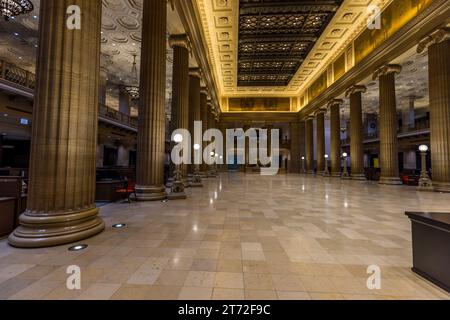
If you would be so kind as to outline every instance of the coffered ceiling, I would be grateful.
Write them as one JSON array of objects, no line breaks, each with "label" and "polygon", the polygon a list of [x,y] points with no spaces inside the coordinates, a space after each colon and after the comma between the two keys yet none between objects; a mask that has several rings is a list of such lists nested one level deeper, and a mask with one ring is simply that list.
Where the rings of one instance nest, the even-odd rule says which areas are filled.
[{"label": "coffered ceiling", "polygon": [[287,86],[311,50],[315,43],[338,9],[343,0],[299,1],[240,0],[239,21],[238,67],[238,86]]},{"label": "coffered ceiling", "polygon": [[309,86],[345,49],[357,35],[365,29],[371,13],[368,9],[370,5],[377,5],[382,9],[393,0],[347,0],[341,1],[327,0],[303,1],[273,0],[196,0],[199,16],[201,17],[205,40],[208,46],[209,56],[219,88],[222,97],[276,96],[296,96]]},{"label": "coffered ceiling", "polygon": [[[136,55],[138,67],[140,63],[141,44],[142,0],[103,0],[103,8],[101,45],[102,63],[108,71],[108,94],[107,100],[111,108],[118,108],[118,85],[123,84],[129,84],[132,76],[131,71],[134,55]],[[29,14],[19,16],[9,21],[0,20],[0,58],[7,60],[30,72],[35,73],[36,58],[38,43],[38,32],[40,0],[32,0],[35,10]],[[167,34],[174,34],[186,32],[177,13],[168,2]],[[167,113],[170,114],[170,106],[173,62],[171,49],[167,46]],[[190,67],[198,67],[195,59],[191,55]]]}]

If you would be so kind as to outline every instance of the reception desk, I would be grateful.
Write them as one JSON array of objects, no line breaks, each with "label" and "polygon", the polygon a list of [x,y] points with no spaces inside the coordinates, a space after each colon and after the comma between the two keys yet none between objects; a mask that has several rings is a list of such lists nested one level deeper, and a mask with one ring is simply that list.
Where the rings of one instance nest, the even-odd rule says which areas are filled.
[{"label": "reception desk", "polygon": [[450,213],[406,213],[412,222],[413,261],[413,272],[425,278],[450,293]]},{"label": "reception desk", "polygon": [[107,180],[105,181],[98,181],[96,185],[96,201],[115,202],[124,199],[124,195],[117,193],[117,190],[123,189],[126,184],[126,181],[120,180]]},{"label": "reception desk", "polygon": [[0,199],[0,239],[7,236],[14,231],[15,225],[16,224],[15,220],[15,216],[16,200],[15,198],[4,197]]}]

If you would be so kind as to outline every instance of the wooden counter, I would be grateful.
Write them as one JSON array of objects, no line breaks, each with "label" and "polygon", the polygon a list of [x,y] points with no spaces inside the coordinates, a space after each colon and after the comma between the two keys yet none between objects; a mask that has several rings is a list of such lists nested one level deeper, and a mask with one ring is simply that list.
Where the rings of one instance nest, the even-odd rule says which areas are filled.
[{"label": "wooden counter", "polygon": [[413,263],[412,271],[425,278],[450,293],[450,213],[414,213],[410,212],[405,214],[412,220]]},{"label": "wooden counter", "polygon": [[0,238],[7,236],[14,231],[15,223],[15,216],[16,198],[0,198]]}]

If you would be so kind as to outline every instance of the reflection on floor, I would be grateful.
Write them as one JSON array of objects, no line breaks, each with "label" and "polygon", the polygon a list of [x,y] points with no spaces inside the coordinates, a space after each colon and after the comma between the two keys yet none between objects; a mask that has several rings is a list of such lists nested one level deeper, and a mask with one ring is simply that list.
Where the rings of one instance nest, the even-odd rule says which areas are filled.
[{"label": "reflection on floor", "polygon": [[[418,193],[410,187],[381,187],[375,184],[299,176],[262,177],[257,175],[223,174],[220,179],[205,181],[205,188],[191,190],[190,199],[183,201],[150,203],[116,204],[103,207],[101,213],[109,228],[104,233],[85,242],[90,248],[81,252],[67,252],[67,246],[40,250],[21,250],[10,248],[5,241],[0,241],[0,299],[273,299],[450,299],[448,294],[410,272],[411,260],[410,223],[403,213],[407,210],[447,211],[450,195],[433,193]],[[69,291],[66,286],[67,268],[70,264],[81,267],[82,290]],[[382,290],[368,290],[367,285],[367,268],[371,265],[380,266],[382,273]],[[126,223],[128,227],[121,229],[110,228],[114,223]]]}]

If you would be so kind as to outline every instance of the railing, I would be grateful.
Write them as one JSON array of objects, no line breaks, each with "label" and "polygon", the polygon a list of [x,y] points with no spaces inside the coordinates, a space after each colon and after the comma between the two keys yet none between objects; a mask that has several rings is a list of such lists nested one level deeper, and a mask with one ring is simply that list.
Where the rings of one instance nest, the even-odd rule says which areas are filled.
[{"label": "railing", "polygon": [[[428,120],[424,121],[418,121],[414,126],[410,127],[401,127],[398,129],[398,133],[399,137],[404,136],[402,135],[415,134],[413,133],[421,134],[430,129],[430,122],[431,121]],[[367,142],[380,139],[379,132],[380,131],[377,131],[369,134],[368,133],[364,133],[363,138],[363,142]],[[350,143],[350,137],[345,138],[347,139],[342,139],[341,142],[344,145],[349,145]]]},{"label": "railing", "polygon": [[137,129],[138,125],[138,122],[136,118],[130,117],[130,116],[120,112],[105,105],[101,104],[99,104],[99,116],[108,119],[112,120],[121,124],[123,124],[131,127]]},{"label": "railing", "polygon": [[35,74],[20,68],[4,60],[0,60],[0,79],[8,81],[21,86],[29,89],[34,90],[36,82]]}]

